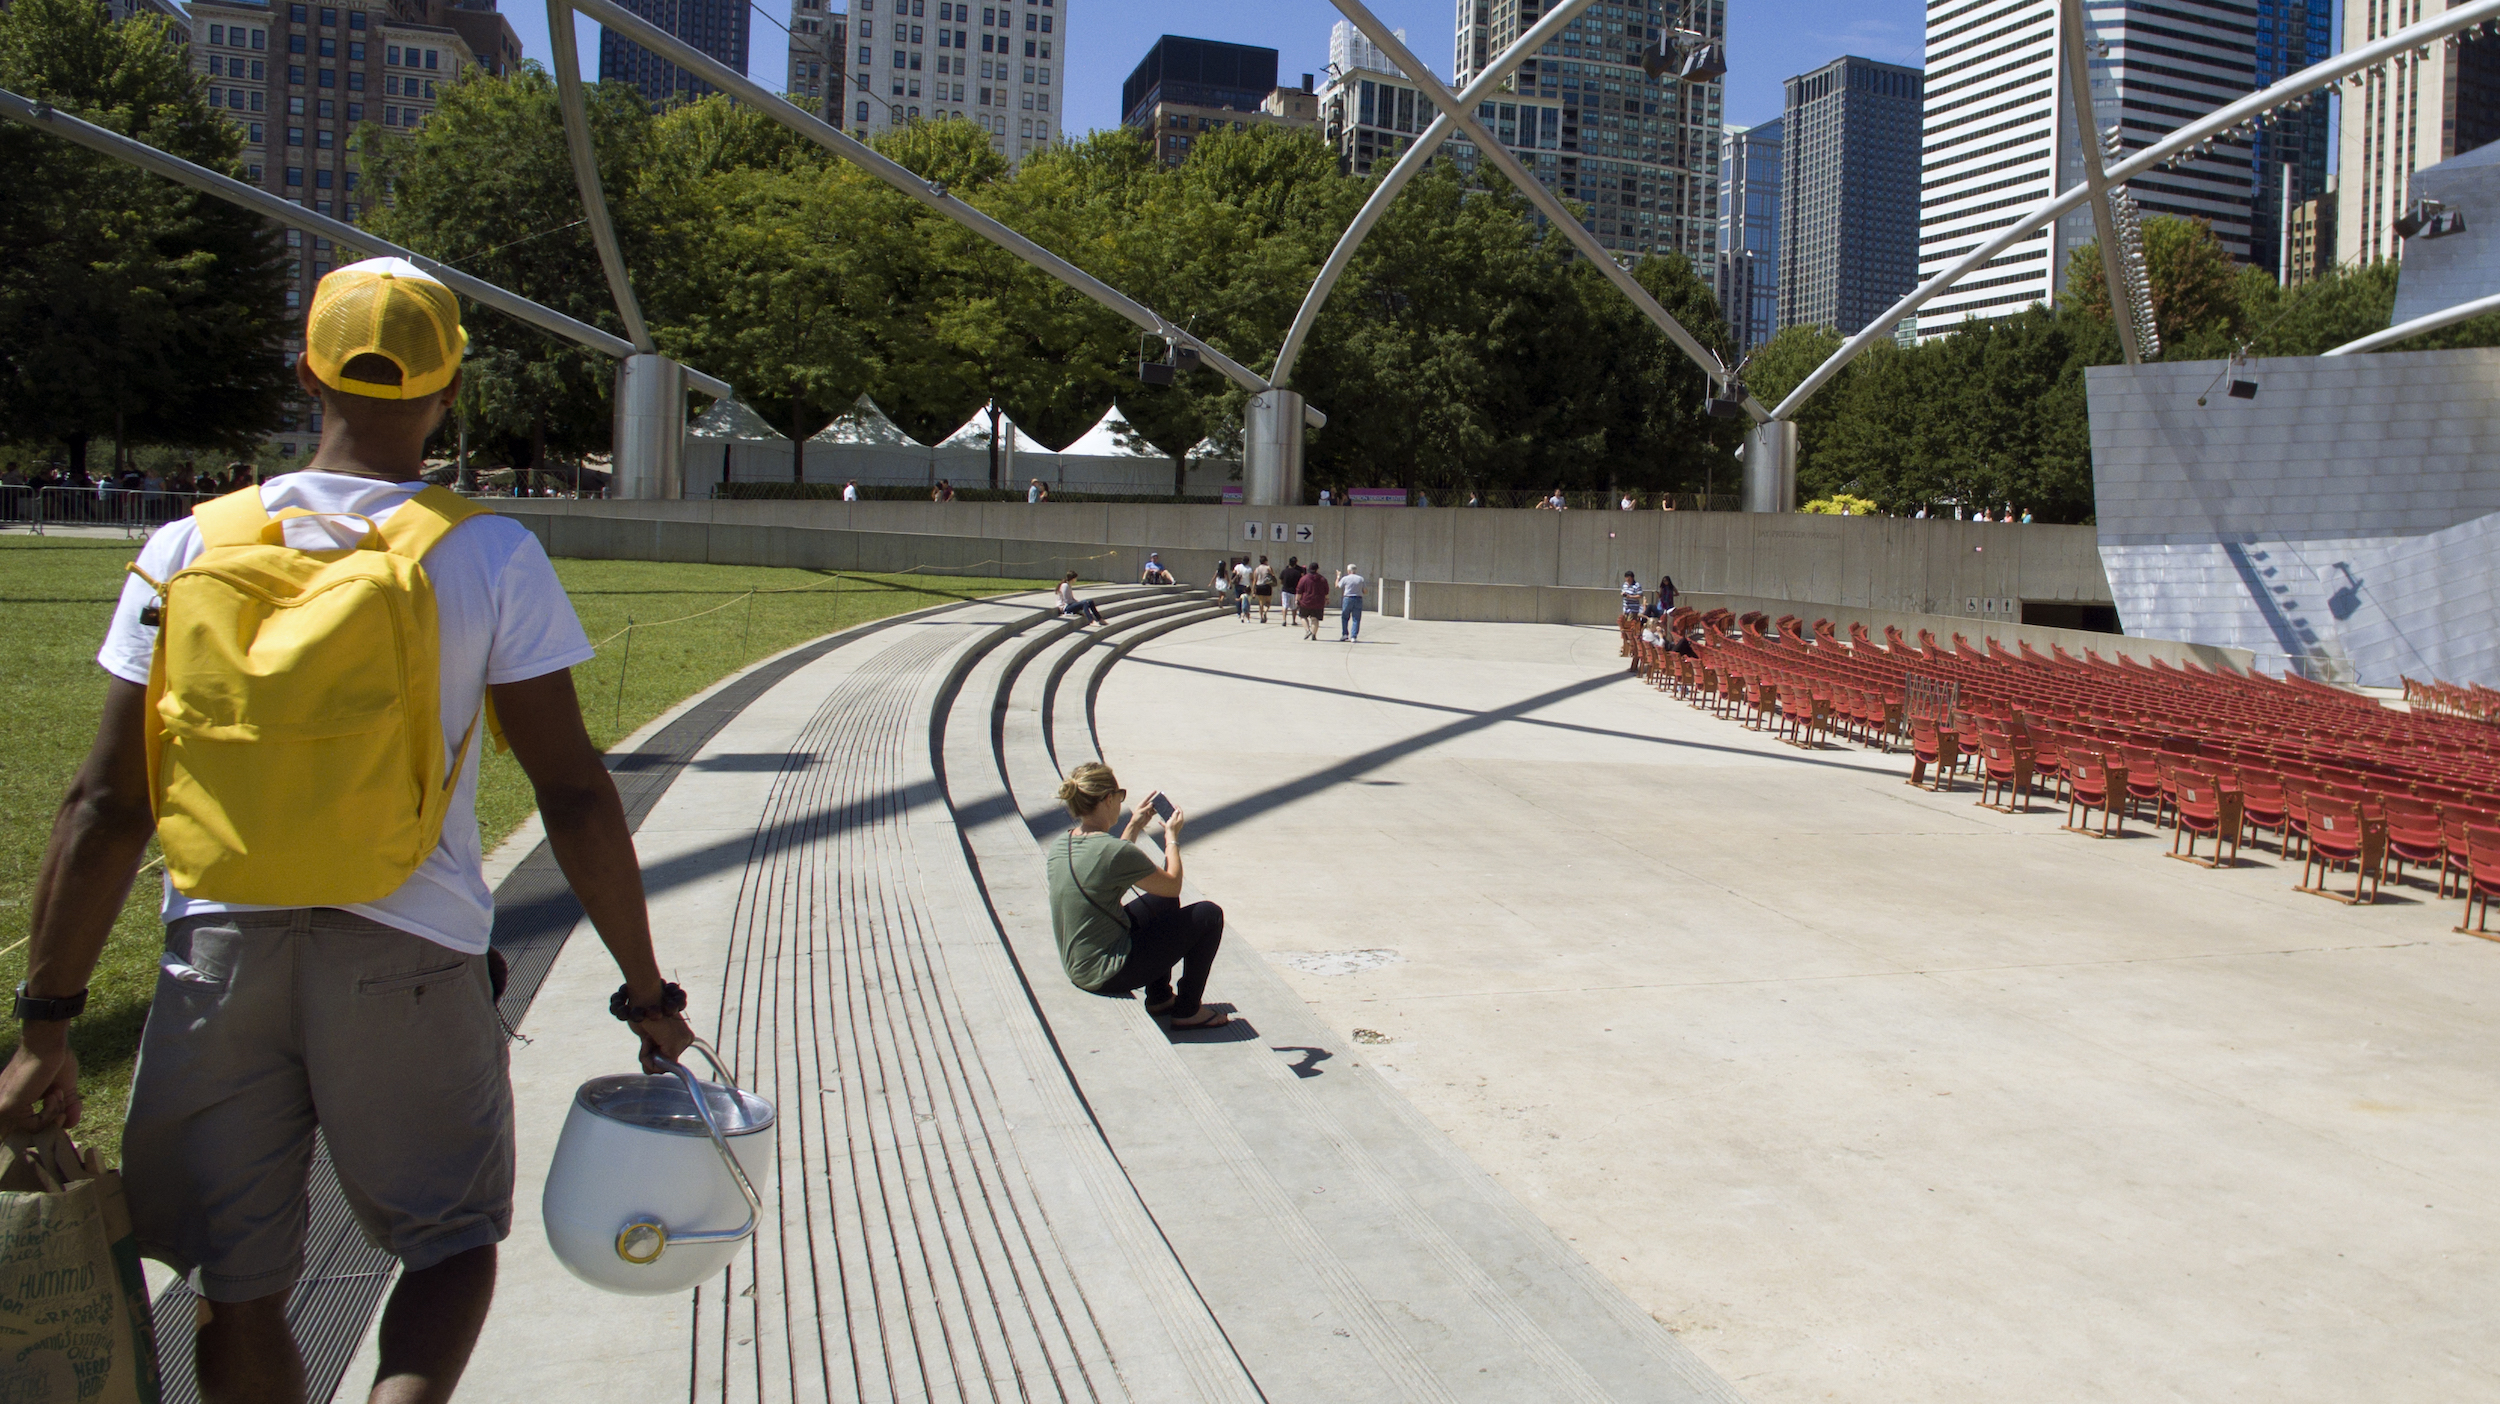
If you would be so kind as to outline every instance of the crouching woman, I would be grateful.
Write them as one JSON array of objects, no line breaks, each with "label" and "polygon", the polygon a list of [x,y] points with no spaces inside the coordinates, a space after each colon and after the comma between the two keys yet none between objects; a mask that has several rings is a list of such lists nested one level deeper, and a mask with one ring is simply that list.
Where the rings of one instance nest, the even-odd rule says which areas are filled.
[{"label": "crouching woman", "polygon": [[[1186,816],[1175,807],[1164,821],[1164,863],[1159,867],[1134,843],[1155,816],[1152,792],[1137,804],[1123,832],[1118,832],[1127,795],[1108,766],[1090,761],[1073,768],[1058,794],[1078,823],[1048,850],[1047,874],[1056,940],[1067,977],[1080,989],[1113,996],[1143,988],[1149,1013],[1169,1018],[1174,1028],[1210,1028],[1229,1022],[1226,1012],[1200,1002],[1222,938],[1223,910],[1211,901],[1180,905],[1183,876],[1180,839]],[[1132,886],[1144,894],[1122,903]],[[1177,988],[1171,978],[1175,964],[1181,968]]]}]

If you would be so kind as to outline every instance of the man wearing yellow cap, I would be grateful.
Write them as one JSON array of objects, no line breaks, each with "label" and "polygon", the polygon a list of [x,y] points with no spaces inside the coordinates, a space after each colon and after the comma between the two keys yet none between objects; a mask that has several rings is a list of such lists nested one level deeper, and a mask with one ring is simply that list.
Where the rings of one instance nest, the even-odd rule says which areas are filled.
[{"label": "man wearing yellow cap", "polygon": [[[663,980],[652,950],[637,859],[616,790],[584,732],[568,670],[593,652],[535,537],[507,518],[462,515],[422,553],[437,623],[443,784],[452,788],[435,848],[408,851],[415,870],[376,901],[294,906],[215,901],[165,883],[166,955],[143,1039],[125,1134],[126,1182],[141,1250],[184,1271],[208,1307],[197,1336],[197,1371],[206,1400],[290,1404],[303,1398],[303,1368],[283,1311],[303,1265],[307,1176],[317,1127],[365,1232],[400,1258],[404,1272],[381,1320],[375,1402],[449,1399],[493,1297],[497,1245],[509,1232],[514,1174],[512,1099],[487,950],[494,913],[474,810],[478,746],[470,744],[488,699],[535,790],[551,848],[627,980],[612,1007],[639,1038],[646,1067],[687,1048],[682,992]],[[109,677],[98,738],[56,819],[36,890],[18,1052],[0,1076],[0,1130],[76,1125],[81,1108],[67,1030],[163,808],[149,768],[149,687],[166,582],[204,555],[202,515],[158,530],[143,550],[98,658]],[[422,452],[455,396],[466,339],[452,292],[404,260],[377,258],[324,277],[310,309],[298,380],[322,407],[321,440],[309,464],[257,487],[261,542],[332,560],[391,536],[390,519],[421,493]],[[245,796],[279,807],[310,796]]]}]

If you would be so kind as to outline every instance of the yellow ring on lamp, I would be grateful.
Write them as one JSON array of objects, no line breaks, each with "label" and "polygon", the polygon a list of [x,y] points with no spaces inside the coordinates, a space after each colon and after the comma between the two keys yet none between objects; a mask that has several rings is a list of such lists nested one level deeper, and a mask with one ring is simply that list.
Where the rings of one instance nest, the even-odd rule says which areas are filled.
[{"label": "yellow ring on lamp", "polygon": [[[627,1225],[619,1231],[616,1240],[616,1252],[621,1259],[636,1266],[648,1265],[658,1260],[666,1250],[667,1230],[663,1224],[649,1221],[638,1221]],[[648,1252],[637,1253],[637,1249],[648,1244]]]}]

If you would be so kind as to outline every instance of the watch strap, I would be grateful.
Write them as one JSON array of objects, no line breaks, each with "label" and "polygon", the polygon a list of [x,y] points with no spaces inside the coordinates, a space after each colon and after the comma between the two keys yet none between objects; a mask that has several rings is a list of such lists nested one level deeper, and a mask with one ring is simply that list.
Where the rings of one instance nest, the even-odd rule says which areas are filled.
[{"label": "watch strap", "polygon": [[89,992],[83,989],[69,996],[43,997],[30,995],[22,981],[15,991],[14,1007],[16,1016],[21,1022],[65,1021],[76,1018],[84,1011]]}]

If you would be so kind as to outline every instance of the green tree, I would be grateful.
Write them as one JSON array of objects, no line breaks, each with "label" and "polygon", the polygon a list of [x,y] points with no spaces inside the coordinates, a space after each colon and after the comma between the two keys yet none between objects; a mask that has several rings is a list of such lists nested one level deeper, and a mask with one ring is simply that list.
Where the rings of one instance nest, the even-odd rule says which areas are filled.
[{"label": "green tree", "polygon": [[[1801,324],[1784,328],[1749,354],[1743,366],[1743,383],[1766,408],[1776,408],[1806,377],[1838,351],[1845,339],[1827,327]],[[1798,476],[1801,496],[1822,496],[1839,488],[1816,463],[1842,396],[1838,386],[1828,384],[1807,400],[1796,416],[1798,427]]]},{"label": "green tree", "polygon": [[717,96],[669,109],[657,121],[631,207],[658,224],[660,248],[700,251],[700,256],[669,258],[656,276],[637,275],[655,341],[670,355],[730,381],[748,404],[792,439],[792,478],[800,477],[804,442],[855,401],[874,376],[868,329],[854,310],[877,306],[878,287],[865,285],[861,241],[875,236],[860,212],[860,182],[837,171],[828,154],[754,111]]},{"label": "green tree", "polygon": [[[2149,289],[2164,360],[2202,359],[2225,355],[2250,329],[2240,269],[2206,220],[2159,216],[2143,220],[2142,229]],[[2083,244],[2071,253],[2066,270],[2066,294],[2060,308],[2109,324],[2110,302],[2096,242]]]},{"label": "green tree", "polygon": [[[292,379],[281,345],[291,320],[283,304],[285,267],[277,233],[251,214],[48,135],[12,124],[0,134],[0,313],[0,438],[64,442],[73,470],[83,470],[94,437],[244,452],[276,425]],[[148,16],[115,26],[101,7],[82,0],[18,0],[0,12],[0,85],[199,164],[239,176],[240,133],[212,108],[164,22]]]},{"label": "green tree", "polygon": [[[367,215],[367,225],[394,241],[620,336],[624,333],[591,239],[567,154],[555,83],[541,68],[528,63],[506,80],[475,71],[443,91],[438,108],[412,136],[368,124],[355,138],[366,169],[391,198]],[[471,435],[511,462],[542,466],[548,453],[571,456],[607,448],[612,432],[615,360],[506,317],[464,316],[472,348],[467,374],[477,382]],[[602,184],[637,293],[647,296],[707,255],[705,247],[669,248],[659,238],[687,231],[637,200],[650,151],[653,120],[648,106],[631,86],[610,82],[589,89],[585,105]]]}]

